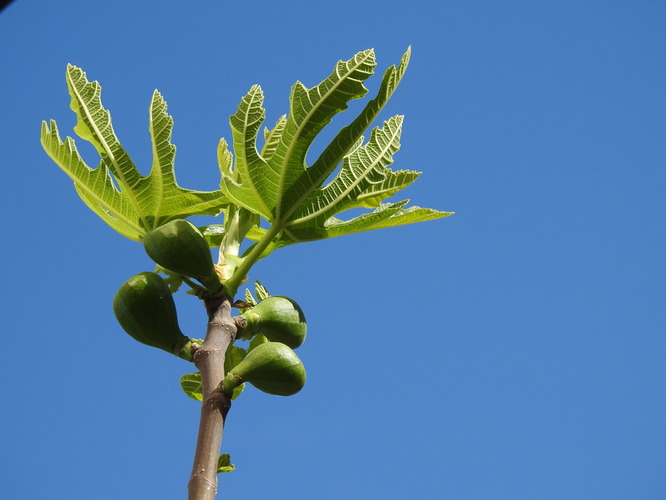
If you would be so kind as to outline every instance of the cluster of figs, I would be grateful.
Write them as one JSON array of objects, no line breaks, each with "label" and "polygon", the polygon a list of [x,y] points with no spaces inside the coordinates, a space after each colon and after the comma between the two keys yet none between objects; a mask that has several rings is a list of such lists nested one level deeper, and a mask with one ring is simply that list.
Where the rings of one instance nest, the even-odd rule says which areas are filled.
[{"label": "cluster of figs", "polygon": [[[243,310],[237,337],[247,340],[257,337],[256,341],[250,343],[251,349],[241,361],[227,372],[223,382],[224,389],[230,396],[234,389],[247,381],[266,393],[286,396],[294,394],[304,386],[306,376],[303,364],[293,350],[305,341],[307,327],[303,312],[296,302],[286,297],[268,296],[253,306]],[[142,272],[126,281],[120,288],[114,298],[113,306],[115,315],[123,329],[132,337],[141,343],[167,351],[191,362],[191,346],[198,341],[188,337],[182,332],[178,323],[175,304],[168,284],[159,274],[152,272]],[[196,226],[186,220],[178,219],[157,228],[145,235],[143,240],[144,248],[151,259],[170,274],[198,280],[207,290],[219,290],[221,283],[214,266],[208,242]]]}]

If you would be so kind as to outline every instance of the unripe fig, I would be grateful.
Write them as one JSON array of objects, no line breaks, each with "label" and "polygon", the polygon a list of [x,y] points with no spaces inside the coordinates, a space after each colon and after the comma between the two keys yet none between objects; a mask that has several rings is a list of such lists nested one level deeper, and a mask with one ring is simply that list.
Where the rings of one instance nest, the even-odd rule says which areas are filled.
[{"label": "unripe fig", "polygon": [[113,307],[115,315],[123,329],[136,340],[147,345],[159,348],[176,355],[188,359],[187,347],[190,341],[181,331],[178,324],[175,305],[167,284],[160,276],[152,272],[143,272],[129,279],[120,288],[113,299]]},{"label": "unripe fig", "polygon": [[249,352],[242,361],[228,372],[224,379],[223,384],[226,392],[231,395],[234,388],[245,382],[249,382],[263,392],[276,395],[289,396],[294,394],[301,390],[305,383],[306,377],[304,366],[293,350],[284,344],[276,342],[267,342],[259,345]]},{"label": "unripe fig", "polygon": [[217,279],[210,249],[206,240],[197,227],[188,221],[182,219],[178,219],[169,222],[147,233],[143,239],[144,248],[151,259],[161,266],[173,272],[197,279],[207,284]]},{"label": "unripe fig", "polygon": [[278,296],[271,296],[259,302],[255,307],[240,315],[247,321],[242,333],[242,338],[250,338],[255,335],[260,334],[266,336],[270,341],[283,343],[294,349],[300,346],[305,340],[307,329],[304,313],[295,301],[286,297]]}]

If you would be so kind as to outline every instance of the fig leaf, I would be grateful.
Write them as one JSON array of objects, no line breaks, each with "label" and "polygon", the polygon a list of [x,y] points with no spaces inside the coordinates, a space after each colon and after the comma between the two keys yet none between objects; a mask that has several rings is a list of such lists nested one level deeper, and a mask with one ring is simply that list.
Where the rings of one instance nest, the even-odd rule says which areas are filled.
[{"label": "fig leaf", "polygon": [[203,401],[202,390],[201,378],[199,372],[194,372],[196,373],[191,373],[182,375],[180,379],[180,384],[183,391],[187,396],[197,401]]},{"label": "fig leaf", "polygon": [[[194,373],[181,375],[180,383],[182,390],[189,397],[200,402],[203,400],[202,391],[202,385],[199,371]],[[245,383],[234,388],[231,398],[233,401],[242,393],[245,387]]]},{"label": "fig leaf", "polygon": [[230,345],[227,350],[225,356],[224,369],[225,373],[229,372],[232,368],[236,366],[244,359],[247,354],[246,349],[234,345]]},{"label": "fig leaf", "polygon": [[207,192],[191,190],[180,187],[177,183],[174,170],[175,147],[171,142],[173,119],[167,112],[167,104],[159,92],[155,91],[151,100],[149,126],[152,142],[153,162],[149,175],[141,175],[127,152],[122,146],[112,127],[110,112],[103,107],[100,97],[102,88],[97,81],[89,82],[84,71],[72,65],[67,65],[66,79],[71,99],[71,108],[77,114],[78,120],[74,130],[77,135],[94,146],[102,160],[96,168],[89,167],[81,157],[72,138],[68,137],[62,142],[55,121],[43,122],[41,132],[41,143],[46,152],[53,160],[74,182],[75,189],[87,206],[115,230],[127,238],[138,241],[149,231],[162,225],[171,220],[196,215],[218,215],[228,203],[221,190]]},{"label": "fig leaf", "polygon": [[[372,131],[366,143],[363,136],[396,89],[408,65],[410,49],[404,54],[399,64],[386,69],[376,97],[368,101],[357,117],[338,132],[315,161],[308,165],[306,156],[317,135],[329,124],[336,114],[347,109],[349,101],[364,97],[368,91],[364,83],[374,72],[376,64],[374,51],[370,49],[358,53],[348,61],[339,61],[330,76],[316,86],[308,88],[299,81],[293,85],[290,100],[290,114],[280,118],[274,128],[264,134],[264,146],[260,151],[257,146],[257,137],[266,115],[263,105],[263,92],[258,85],[253,85],[230,119],[235,157],[233,163],[225,140],[221,141],[219,152],[222,188],[231,203],[241,206],[265,219],[268,225],[257,224],[245,236],[255,243],[245,251],[246,265],[241,264],[230,280],[231,289],[242,282],[250,265],[280,247],[306,241],[311,241],[364,231],[445,217],[451,213],[416,207],[406,208],[407,201],[385,205],[382,201],[411,184],[421,173],[409,170],[394,171],[388,168],[399,148],[403,116],[394,116]],[[346,221],[335,218],[336,214],[357,208],[373,210]]]},{"label": "fig leaf", "polygon": [[250,341],[248,348],[248,352],[252,351],[254,349],[258,346],[264,343],[269,342],[268,338],[266,336],[259,334],[260,335],[255,335]]},{"label": "fig leaf", "polygon": [[[252,293],[249,288],[245,290],[245,293],[244,298],[246,303],[257,304],[257,301],[252,294]],[[246,309],[248,308],[244,308],[243,311]]]},{"label": "fig leaf", "polygon": [[235,465],[231,463],[230,454],[221,454],[218,459],[217,472],[220,473],[226,473],[231,472],[235,470]]},{"label": "fig leaf", "polygon": [[270,297],[270,295],[266,288],[258,281],[255,281],[255,291],[259,301],[262,301],[269,297]]}]

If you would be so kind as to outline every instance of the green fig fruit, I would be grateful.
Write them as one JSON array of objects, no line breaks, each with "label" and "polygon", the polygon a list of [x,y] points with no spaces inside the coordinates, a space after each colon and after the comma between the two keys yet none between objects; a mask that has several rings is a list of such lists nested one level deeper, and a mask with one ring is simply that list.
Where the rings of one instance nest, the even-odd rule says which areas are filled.
[{"label": "green fig fruit", "polygon": [[219,282],[214,266],[210,249],[206,240],[197,227],[190,222],[182,219],[178,219],[169,222],[147,233],[143,239],[144,248],[151,259],[161,266],[176,273],[197,279],[205,285]]},{"label": "green fig fruit", "polygon": [[167,284],[160,276],[152,272],[143,272],[129,279],[120,288],[113,299],[113,307],[115,315],[123,329],[136,340],[144,344],[162,349],[177,356],[189,359],[189,353],[190,339],[181,332],[178,323],[175,305]]},{"label": "green fig fruit", "polygon": [[307,331],[307,326],[304,313],[295,301],[286,297],[278,296],[271,296],[259,302],[256,306],[241,314],[247,322],[241,334],[242,338],[250,338],[258,334],[266,336],[270,341],[283,343],[294,349],[303,344]]},{"label": "green fig fruit", "polygon": [[301,390],[306,380],[306,373],[302,362],[291,348],[284,344],[277,342],[267,342],[259,345],[249,352],[242,361],[228,372],[223,381],[224,389],[230,396],[234,389],[245,382],[249,382],[263,392],[276,395],[289,396],[294,394]]}]

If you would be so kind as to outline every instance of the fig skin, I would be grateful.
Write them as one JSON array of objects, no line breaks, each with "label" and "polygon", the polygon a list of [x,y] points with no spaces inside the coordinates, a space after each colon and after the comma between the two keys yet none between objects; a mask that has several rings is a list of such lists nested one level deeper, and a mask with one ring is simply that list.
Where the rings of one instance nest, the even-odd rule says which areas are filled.
[{"label": "fig skin", "polygon": [[175,219],[147,233],[143,238],[144,249],[151,259],[161,266],[168,270],[179,274],[197,279],[205,284],[217,279],[210,249],[205,238],[194,224],[184,219]]},{"label": "fig skin", "polygon": [[178,324],[176,309],[173,299],[167,284],[160,276],[152,272],[143,272],[129,279],[120,288],[113,299],[113,309],[116,317],[122,328],[137,341],[147,345],[161,349],[181,357],[187,349],[182,350],[191,340],[182,333]]},{"label": "fig skin", "polygon": [[302,345],[305,340],[307,332],[307,325],[303,311],[297,303],[289,298],[281,296],[271,296],[261,301],[254,307],[240,315],[247,321],[241,334],[242,338],[250,338],[256,335],[264,335],[272,342],[280,342],[294,349]]},{"label": "fig skin", "polygon": [[233,389],[243,383],[248,382],[260,390],[269,394],[285,396],[290,396],[300,391],[306,382],[306,374],[305,369],[301,361],[292,349],[286,345],[278,342],[267,342],[259,345],[249,352],[246,357],[225,376],[223,383],[226,393],[232,395]]}]

